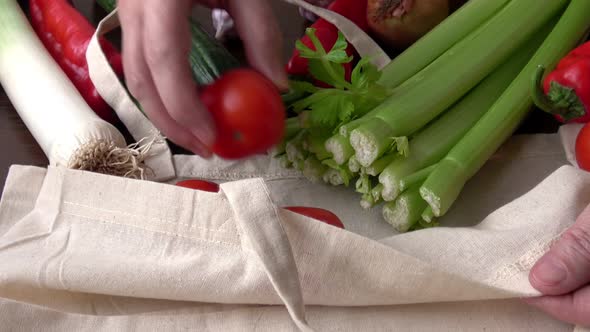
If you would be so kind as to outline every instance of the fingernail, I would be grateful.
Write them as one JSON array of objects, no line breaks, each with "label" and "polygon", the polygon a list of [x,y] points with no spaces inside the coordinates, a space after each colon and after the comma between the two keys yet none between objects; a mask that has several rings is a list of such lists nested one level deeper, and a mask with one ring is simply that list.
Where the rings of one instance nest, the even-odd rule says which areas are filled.
[{"label": "fingernail", "polygon": [[210,151],[203,147],[199,144],[195,144],[191,149],[192,152],[197,155],[201,156],[202,158],[209,159],[212,155],[211,151]]},{"label": "fingernail", "polygon": [[197,129],[193,131],[193,133],[205,146],[210,147],[214,144],[216,138],[216,134],[215,133],[210,127],[206,126]]},{"label": "fingernail", "polygon": [[281,92],[285,92],[288,91],[289,87],[289,82],[287,76],[282,74],[279,74],[277,78],[276,80],[275,78],[275,83]]},{"label": "fingernail", "polygon": [[286,92],[289,88],[289,84],[288,77],[285,71],[282,66],[279,66],[280,70],[275,73],[274,78],[274,82],[281,92]]},{"label": "fingernail", "polygon": [[555,286],[565,280],[567,276],[567,272],[565,268],[562,263],[558,261],[555,257],[551,255],[547,255],[542,258],[535,266],[533,269],[533,278],[541,283],[546,286]]}]

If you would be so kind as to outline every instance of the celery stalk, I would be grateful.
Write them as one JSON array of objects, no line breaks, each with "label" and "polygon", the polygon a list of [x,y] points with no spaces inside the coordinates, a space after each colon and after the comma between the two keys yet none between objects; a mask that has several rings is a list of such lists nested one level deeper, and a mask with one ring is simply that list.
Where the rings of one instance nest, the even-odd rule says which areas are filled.
[{"label": "celery stalk", "polygon": [[300,131],[296,136],[287,142],[285,148],[288,159],[290,162],[295,163],[298,161],[303,161],[307,157],[308,153],[303,147],[303,143],[306,137],[306,131]]},{"label": "celery stalk", "polygon": [[279,156],[279,164],[284,168],[288,168],[292,166],[292,164],[289,160],[286,154],[282,154],[284,155]]},{"label": "celery stalk", "polygon": [[426,220],[423,213],[422,218],[418,219],[418,223],[413,226],[414,230],[431,228],[439,226],[439,224],[437,220],[438,219],[434,217],[427,219]]},{"label": "celery stalk", "polygon": [[444,215],[449,209],[458,196],[466,182],[482,167],[489,158],[514,131],[524,118],[532,106],[532,100],[530,94],[530,81],[538,66],[553,68],[560,59],[573,49],[590,26],[588,15],[590,11],[590,0],[572,0],[564,13],[555,27],[532,58],[509,87],[491,108],[439,164],[420,189],[422,197],[428,202],[436,216]]},{"label": "celery stalk", "polygon": [[485,22],[509,2],[509,0],[470,0],[446,19],[402,53],[391,61],[389,64],[382,69],[383,74],[378,82],[383,85],[389,87],[396,87],[424,68],[452,46]]},{"label": "celery stalk", "polygon": [[288,118],[285,122],[285,131],[284,140],[289,140],[296,136],[297,134],[301,129],[301,127],[299,123],[299,119],[296,117],[291,117],[293,118]]},{"label": "celery stalk", "polygon": [[360,203],[362,208],[366,210],[371,208],[380,202],[381,202],[381,191],[383,188],[383,186],[379,184],[372,188],[373,182],[369,176],[365,174],[359,180],[364,183],[360,184],[365,188],[359,189],[358,187],[359,185],[357,181],[357,191],[362,193],[361,199]]},{"label": "celery stalk", "polygon": [[314,134],[309,134],[306,139],[304,147],[306,148],[308,152],[313,153],[317,159],[322,160],[328,159],[332,157],[329,151],[326,150],[325,146],[326,136]]},{"label": "celery stalk", "polygon": [[433,222],[435,220],[435,216],[431,206],[427,206],[423,212],[421,216],[421,218],[424,222],[429,223]]},{"label": "celery stalk", "polygon": [[369,113],[362,117],[349,122],[345,124],[338,128],[338,130],[339,134],[344,136],[348,138],[353,130],[359,127],[362,123],[366,122],[369,117],[370,119],[370,117],[372,113],[370,111]]},{"label": "celery stalk", "polygon": [[316,158],[310,155],[304,162],[303,170],[303,174],[310,182],[315,183],[321,181],[323,178],[324,173],[328,170],[328,167],[324,165]]},{"label": "celery stalk", "polygon": [[355,185],[356,191],[357,192],[363,194],[367,194],[371,191],[372,187],[372,182],[370,177],[366,174],[361,174],[359,178],[357,180]]},{"label": "celery stalk", "polygon": [[420,220],[422,211],[428,207],[428,204],[420,197],[419,186],[413,187],[403,193],[394,201],[386,203],[383,207],[383,218],[399,232],[406,232]]},{"label": "celery stalk", "polygon": [[355,156],[352,156],[348,161],[348,169],[353,173],[359,173],[361,170],[361,166],[358,162]]},{"label": "celery stalk", "polygon": [[371,194],[376,202],[380,201],[382,197],[381,198],[381,193],[383,189],[383,185],[382,184],[378,184],[372,189],[371,190]]},{"label": "celery stalk", "polygon": [[396,153],[389,153],[391,154],[386,154],[386,155],[377,160],[368,167],[365,168],[365,170],[368,175],[375,176],[379,176],[385,169],[385,168],[395,160],[401,157]]},{"label": "celery stalk", "polygon": [[332,156],[332,157],[339,166],[345,164],[354,153],[354,151],[347,138],[342,135],[338,134],[333,136],[326,140],[325,144],[325,148]]},{"label": "celery stalk", "polygon": [[300,171],[303,171],[304,169],[305,161],[303,159],[299,159],[295,161],[292,164],[294,168]]},{"label": "celery stalk", "polygon": [[373,207],[378,203],[375,199],[373,195],[370,194],[372,193],[366,193],[368,194],[363,194],[360,201],[360,205],[363,209],[367,210],[372,208]]},{"label": "celery stalk", "polygon": [[436,164],[435,164],[418,171],[405,177],[400,180],[400,189],[402,192],[411,187],[417,186],[423,183],[428,177],[436,167]]},{"label": "celery stalk", "polygon": [[448,50],[428,66],[397,88],[395,93],[370,113],[371,117],[350,133],[350,140],[358,160],[364,166],[368,166],[388,150],[393,138],[410,135],[421,128],[458,100],[509,57],[518,48],[563,8],[568,0],[551,0],[539,6],[538,0],[512,0],[492,18]]},{"label": "celery stalk", "polygon": [[467,133],[498,99],[526,64],[548,34],[550,29],[554,25],[552,21],[528,41],[508,59],[505,63],[501,65],[457,103],[448,110],[438,119],[416,135],[409,143],[411,151],[406,158],[397,156],[383,171],[379,176],[379,181],[384,185],[383,198],[387,201],[393,201],[403,190],[404,186],[402,182],[405,177],[410,175],[441,160],[453,147]]},{"label": "celery stalk", "polygon": [[344,180],[342,176],[338,170],[329,168],[323,175],[323,181],[330,184],[334,186],[339,186],[344,184]]}]

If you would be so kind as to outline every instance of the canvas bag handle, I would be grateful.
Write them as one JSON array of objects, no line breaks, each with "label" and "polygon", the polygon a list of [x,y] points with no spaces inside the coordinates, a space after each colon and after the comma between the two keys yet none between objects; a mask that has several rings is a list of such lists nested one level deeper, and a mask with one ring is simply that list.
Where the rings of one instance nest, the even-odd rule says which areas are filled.
[{"label": "canvas bag handle", "polygon": [[111,67],[100,45],[100,37],[120,26],[116,9],[101,21],[87,48],[86,56],[90,77],[98,92],[116,113],[134,139],[140,144],[153,144],[145,161],[153,176],[153,180],[164,181],[176,177],[174,165],[170,148],[159,132],[137,106]]}]

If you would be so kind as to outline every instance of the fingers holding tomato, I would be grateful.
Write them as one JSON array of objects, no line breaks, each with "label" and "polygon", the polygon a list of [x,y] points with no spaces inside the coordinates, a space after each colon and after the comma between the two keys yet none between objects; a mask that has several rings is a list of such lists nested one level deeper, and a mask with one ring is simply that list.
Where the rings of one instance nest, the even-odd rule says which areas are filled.
[{"label": "fingers holding tomato", "polygon": [[275,85],[263,75],[253,70],[247,69],[236,69],[226,73],[216,81],[203,89],[200,95],[201,99],[212,115],[218,132],[217,138],[212,147],[212,151],[220,157],[228,159],[238,159],[265,152],[280,142],[284,134],[286,111],[279,92]]}]

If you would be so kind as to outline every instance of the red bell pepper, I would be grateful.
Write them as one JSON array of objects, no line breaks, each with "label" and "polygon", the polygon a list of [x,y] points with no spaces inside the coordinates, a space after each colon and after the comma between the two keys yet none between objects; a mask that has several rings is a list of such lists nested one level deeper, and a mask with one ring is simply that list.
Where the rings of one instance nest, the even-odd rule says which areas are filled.
[{"label": "red bell pepper", "polygon": [[544,71],[540,67],[535,76],[533,96],[536,105],[544,111],[554,114],[557,119],[562,122],[572,122],[585,123],[590,121],[590,42],[586,42],[572,51],[561,60],[553,71],[549,73],[541,84],[541,79]]},{"label": "red bell pepper", "polygon": [[[352,21],[364,31],[368,31],[368,25],[366,16],[367,4],[367,0],[335,0],[326,8],[341,15]],[[324,48],[328,51],[334,46],[338,36],[338,30],[335,26],[324,19],[320,18],[315,23],[310,26],[316,29],[316,35]],[[299,51],[295,49],[286,67],[287,74],[298,76],[304,76],[308,75],[308,60],[300,56]],[[350,80],[350,76],[353,68],[353,62],[344,64],[345,72],[347,80]],[[310,48],[316,50],[308,35],[300,39],[303,44]],[[347,51],[348,56],[353,56],[356,52],[353,46],[349,44]]]},{"label": "red bell pepper", "polygon": [[[116,114],[98,93],[90,78],[86,57],[86,51],[89,43],[96,30],[87,19],[65,0],[29,0],[31,25],[46,48],[83,97],[89,106],[103,119],[112,123],[116,121]],[[100,39],[100,44],[110,64],[119,77],[123,77],[123,69],[121,56],[115,47],[104,39]]]}]

